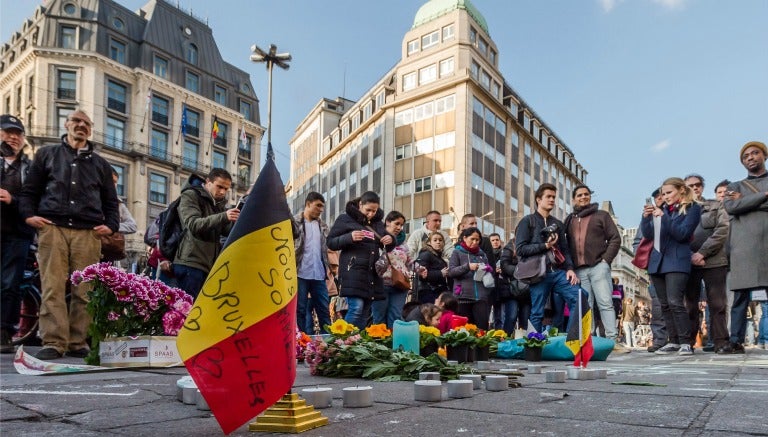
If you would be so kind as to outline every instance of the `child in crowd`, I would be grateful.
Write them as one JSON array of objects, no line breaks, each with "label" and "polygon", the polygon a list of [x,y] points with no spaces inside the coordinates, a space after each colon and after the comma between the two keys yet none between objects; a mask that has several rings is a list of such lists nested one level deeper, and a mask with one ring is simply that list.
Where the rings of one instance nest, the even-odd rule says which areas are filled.
[{"label": "child in crowd", "polygon": [[439,321],[443,311],[439,306],[430,303],[422,304],[412,308],[405,319],[407,321],[417,321],[420,325],[438,327]]},{"label": "child in crowd", "polygon": [[436,306],[442,309],[442,313],[439,322],[437,326],[441,333],[442,334],[450,330],[451,328],[451,322],[455,313],[458,309],[458,301],[455,295],[450,292],[442,292],[435,301]]}]

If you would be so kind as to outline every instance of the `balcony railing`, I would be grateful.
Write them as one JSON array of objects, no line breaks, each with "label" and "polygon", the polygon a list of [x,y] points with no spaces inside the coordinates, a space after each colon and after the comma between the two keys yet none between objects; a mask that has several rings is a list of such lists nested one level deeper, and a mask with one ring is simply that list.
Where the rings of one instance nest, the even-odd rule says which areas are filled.
[{"label": "balcony railing", "polygon": [[214,144],[218,146],[226,148],[227,146],[227,140],[226,136],[224,136],[218,135],[214,140]]},{"label": "balcony railing", "polygon": [[168,157],[167,148],[155,147],[149,147],[150,156],[164,160],[168,160]]},{"label": "balcony railing", "polygon": [[76,89],[68,88],[58,88],[57,91],[57,99],[75,100],[76,98]]},{"label": "balcony railing", "polygon": [[196,126],[191,126],[187,125],[186,128],[186,134],[190,136],[199,137],[199,128]]},{"label": "balcony railing", "polygon": [[152,121],[155,122],[159,123],[163,125],[168,125],[168,116],[155,111],[153,111],[152,114]]},{"label": "balcony railing", "polygon": [[116,99],[112,98],[108,98],[108,109],[114,110],[123,113],[125,113],[126,107],[126,103],[123,101]]},{"label": "balcony railing", "polygon": [[251,160],[251,149],[248,149],[238,148],[238,157],[243,158],[249,160]]}]

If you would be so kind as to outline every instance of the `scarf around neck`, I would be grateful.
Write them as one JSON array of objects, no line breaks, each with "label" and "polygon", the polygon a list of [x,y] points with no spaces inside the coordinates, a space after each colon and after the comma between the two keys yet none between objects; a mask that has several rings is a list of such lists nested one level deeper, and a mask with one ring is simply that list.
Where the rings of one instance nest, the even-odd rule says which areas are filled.
[{"label": "scarf around neck", "polygon": [[479,253],[480,249],[480,247],[478,246],[474,248],[471,248],[466,245],[464,241],[461,241],[460,243],[460,247],[464,249],[466,251],[475,255]]}]

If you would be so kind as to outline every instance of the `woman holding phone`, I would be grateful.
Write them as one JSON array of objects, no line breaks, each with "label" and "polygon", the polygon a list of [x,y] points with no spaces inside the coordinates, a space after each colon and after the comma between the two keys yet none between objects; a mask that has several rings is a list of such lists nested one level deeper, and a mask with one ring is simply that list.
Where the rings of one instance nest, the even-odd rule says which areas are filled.
[{"label": "woman holding phone", "polygon": [[460,242],[453,252],[449,261],[449,276],[454,279],[454,292],[458,297],[459,301],[458,314],[467,318],[480,329],[487,330],[489,325],[491,289],[485,286],[482,280],[482,274],[476,274],[478,270],[485,270],[487,275],[492,273],[493,267],[489,265],[488,258],[480,247],[482,235],[479,229],[475,227],[463,229],[459,237]]},{"label": "woman holding phone", "polygon": [[381,297],[383,293],[382,281],[375,271],[375,263],[379,258],[380,250],[388,245],[393,248],[394,237],[387,233],[382,219],[384,215],[380,207],[380,197],[374,192],[368,191],[358,198],[352,200],[347,203],[345,213],[338,216],[330,230],[326,240],[329,249],[339,251],[339,273],[340,295],[347,298],[348,308],[345,321],[361,329],[367,327],[372,301],[375,295]]},{"label": "woman holding phone", "polygon": [[661,208],[652,203],[644,206],[640,227],[643,235],[654,239],[654,247],[651,253],[648,265],[648,272],[660,302],[669,340],[667,344],[656,350],[656,354],[669,354],[677,351],[679,355],[693,355],[690,343],[691,330],[690,321],[684,303],[685,289],[691,269],[691,259],[692,253],[690,242],[701,216],[701,207],[695,202],[693,193],[681,178],[673,177],[664,181],[661,188],[661,194],[665,202]]}]

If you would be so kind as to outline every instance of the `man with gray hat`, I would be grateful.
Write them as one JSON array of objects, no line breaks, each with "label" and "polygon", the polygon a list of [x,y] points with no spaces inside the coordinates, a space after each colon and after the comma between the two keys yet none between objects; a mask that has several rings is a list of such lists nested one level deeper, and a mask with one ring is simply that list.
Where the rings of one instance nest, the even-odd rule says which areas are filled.
[{"label": "man with gray hat", "polygon": [[0,177],[0,256],[2,261],[0,299],[0,353],[14,353],[12,339],[19,321],[22,293],[20,288],[29,247],[34,237],[34,230],[24,223],[19,213],[18,196],[26,179],[30,164],[28,157],[23,152],[25,145],[25,131],[23,123],[16,117],[7,114],[0,116],[0,151],[3,159]]},{"label": "man with gray hat", "polygon": [[768,251],[768,170],[766,170],[766,158],[768,158],[768,149],[764,143],[757,141],[750,141],[741,148],[739,157],[748,174],[745,179],[730,184],[725,194],[724,203],[725,210],[731,217],[730,228],[730,263],[731,267],[730,286],[734,293],[734,298],[731,310],[731,320],[730,343],[716,352],[723,354],[744,353],[744,344],[747,324],[746,320],[747,310],[750,300],[759,301],[764,309],[768,309],[766,292],[768,291],[768,259],[765,255]]},{"label": "man with gray hat", "polygon": [[65,299],[67,281],[73,270],[81,270],[91,264],[99,262],[101,250],[101,236],[113,234],[119,230],[119,205],[110,164],[95,152],[95,145],[88,140],[92,132],[92,121],[82,110],[76,110],[68,116],[65,125],[67,131],[60,144],[43,147],[36,153],[21,193],[19,209],[27,224],[38,230],[38,255],[41,271],[42,301],[39,324],[43,347],[35,356],[43,361],[62,357],[65,352],[68,356],[83,358],[90,353],[86,340],[90,319],[86,309],[90,284],[85,283],[72,287],[69,308]]}]

